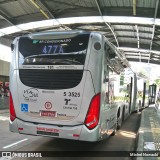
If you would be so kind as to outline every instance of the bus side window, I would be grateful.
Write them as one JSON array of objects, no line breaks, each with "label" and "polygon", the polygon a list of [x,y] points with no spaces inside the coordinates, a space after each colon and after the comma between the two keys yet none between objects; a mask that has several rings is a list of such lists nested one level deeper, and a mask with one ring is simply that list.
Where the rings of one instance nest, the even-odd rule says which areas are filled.
[{"label": "bus side window", "polygon": [[114,103],[115,101],[114,88],[114,73],[110,68],[109,70],[109,101],[110,103]]},{"label": "bus side window", "polygon": [[108,105],[109,101],[109,78],[108,67],[105,63],[104,68],[104,78],[105,88],[106,86],[105,91],[106,96],[105,100]]},{"label": "bus side window", "polygon": [[109,89],[109,97],[110,103],[114,103],[114,85],[110,80]]},{"label": "bus side window", "polygon": [[104,48],[104,50],[109,58],[110,59],[115,58],[116,54],[115,53],[105,41]]}]

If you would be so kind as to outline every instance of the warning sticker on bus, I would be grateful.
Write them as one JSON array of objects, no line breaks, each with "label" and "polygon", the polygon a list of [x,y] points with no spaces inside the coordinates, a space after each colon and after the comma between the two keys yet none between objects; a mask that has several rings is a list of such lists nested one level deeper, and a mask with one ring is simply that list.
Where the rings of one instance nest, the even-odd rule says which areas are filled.
[{"label": "warning sticker on bus", "polygon": [[41,110],[40,112],[40,116],[49,117],[56,117],[57,116],[56,111],[47,111]]}]

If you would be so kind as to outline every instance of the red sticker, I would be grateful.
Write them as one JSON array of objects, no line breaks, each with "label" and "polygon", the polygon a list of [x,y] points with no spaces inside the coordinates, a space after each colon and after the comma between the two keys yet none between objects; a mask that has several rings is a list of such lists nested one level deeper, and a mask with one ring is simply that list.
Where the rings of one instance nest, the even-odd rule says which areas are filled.
[{"label": "red sticker", "polygon": [[50,117],[56,117],[56,112],[54,111],[41,111],[40,114],[41,116]]}]

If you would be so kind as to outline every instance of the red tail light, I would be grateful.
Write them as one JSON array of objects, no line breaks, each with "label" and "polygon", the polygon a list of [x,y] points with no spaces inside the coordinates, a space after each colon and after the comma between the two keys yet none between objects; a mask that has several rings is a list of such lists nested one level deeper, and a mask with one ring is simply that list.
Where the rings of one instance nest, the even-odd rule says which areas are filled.
[{"label": "red tail light", "polygon": [[10,93],[9,101],[10,113],[10,120],[13,121],[15,120],[16,116],[16,115],[15,111],[12,97],[11,92]]},{"label": "red tail light", "polygon": [[100,93],[99,93],[93,97],[91,101],[87,115],[86,114],[85,124],[88,129],[92,129],[96,127],[99,121],[100,104]]}]

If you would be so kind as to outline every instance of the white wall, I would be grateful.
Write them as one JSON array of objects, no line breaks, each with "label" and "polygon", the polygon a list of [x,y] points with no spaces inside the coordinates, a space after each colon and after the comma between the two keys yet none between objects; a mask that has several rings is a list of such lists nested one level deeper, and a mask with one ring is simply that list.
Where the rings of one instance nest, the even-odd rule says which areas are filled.
[{"label": "white wall", "polygon": [[9,76],[10,63],[2,60],[0,60],[0,76]]},{"label": "white wall", "polygon": [[[12,56],[10,47],[8,47],[4,45],[0,44],[0,60],[7,61],[7,62],[11,62],[11,56]],[[0,41],[0,43],[1,43],[1,42]]]}]

